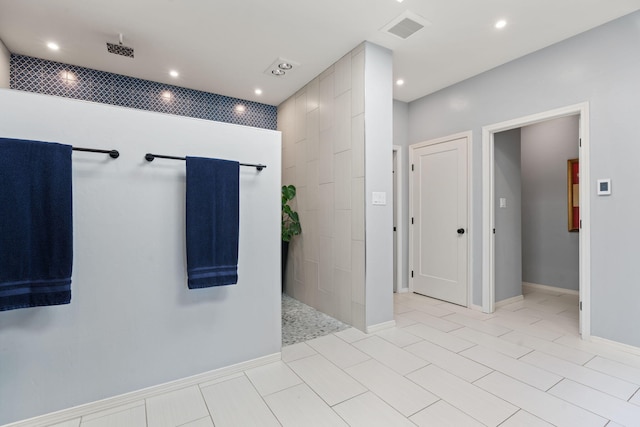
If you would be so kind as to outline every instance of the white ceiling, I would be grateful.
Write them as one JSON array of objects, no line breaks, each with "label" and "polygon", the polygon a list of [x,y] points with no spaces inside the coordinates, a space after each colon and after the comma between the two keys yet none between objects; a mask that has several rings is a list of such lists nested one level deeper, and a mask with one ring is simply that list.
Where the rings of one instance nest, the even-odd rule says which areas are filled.
[{"label": "white ceiling", "polygon": [[[640,9],[640,0],[405,0],[401,3],[393,0],[88,0],[0,0],[0,38],[12,52],[274,105],[278,105],[350,50],[366,39],[394,51],[394,78],[404,78],[406,85],[394,88],[394,98],[408,102],[614,19]],[[404,41],[379,30],[407,9],[432,23]],[[284,77],[275,77],[263,73],[278,56],[302,64]],[[117,43],[119,33],[124,33],[124,44],[135,49],[135,60],[106,53],[106,41]],[[504,30],[497,30],[492,26],[501,17],[509,22]],[[62,48],[55,53],[45,46],[48,41],[56,41]],[[170,68],[180,71],[179,79],[168,75]],[[261,97],[254,94],[255,87],[263,90]]]}]

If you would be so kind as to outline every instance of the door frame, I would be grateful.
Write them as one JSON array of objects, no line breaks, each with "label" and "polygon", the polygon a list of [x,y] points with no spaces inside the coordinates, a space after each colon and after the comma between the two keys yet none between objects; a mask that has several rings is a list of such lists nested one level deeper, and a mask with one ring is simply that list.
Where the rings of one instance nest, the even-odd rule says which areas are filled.
[{"label": "door frame", "polygon": [[398,145],[393,145],[392,150],[392,162],[394,162],[393,154],[395,154],[395,174],[396,184],[393,189],[395,202],[396,230],[396,279],[397,289],[393,292],[398,293],[405,293],[410,290],[404,286],[403,277],[404,277],[403,270],[403,230],[402,201],[403,203],[402,192],[403,187],[402,183],[404,175],[402,157],[402,147]]},{"label": "door frame", "polygon": [[[467,234],[467,307],[473,308],[473,298],[472,273],[471,268],[473,264],[473,242],[474,230],[472,226],[473,211],[472,196],[473,191],[472,168],[472,130],[462,132],[413,144],[409,146],[409,158],[411,166],[414,164],[415,150],[427,146],[443,143],[462,138],[466,138],[467,157],[466,161],[467,167],[467,222],[466,226]],[[410,169],[409,174],[409,210],[408,214],[409,234],[409,272],[414,270],[413,228],[411,222],[413,215],[414,204],[413,195],[414,185]],[[413,292],[413,279],[409,274],[408,280],[409,284],[409,292]]]},{"label": "door frame", "polygon": [[581,141],[579,151],[579,174],[581,183],[579,193],[580,213],[582,225],[579,234],[579,291],[582,308],[580,312],[580,332],[583,339],[589,339],[591,330],[590,319],[591,306],[590,301],[591,282],[590,265],[591,248],[590,243],[590,191],[589,120],[589,102],[584,102],[510,120],[482,127],[482,169],[483,173],[482,188],[482,310],[486,313],[492,313],[495,309],[495,235],[493,231],[495,226],[494,187],[495,174],[494,155],[494,134],[500,132],[558,118],[579,115],[579,137]]}]

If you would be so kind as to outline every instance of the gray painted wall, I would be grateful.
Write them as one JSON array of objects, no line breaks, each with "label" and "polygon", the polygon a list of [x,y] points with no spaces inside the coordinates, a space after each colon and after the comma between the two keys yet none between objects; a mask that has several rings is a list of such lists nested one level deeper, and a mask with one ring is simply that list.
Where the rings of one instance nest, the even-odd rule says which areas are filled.
[{"label": "gray painted wall", "polygon": [[[521,157],[520,128],[504,132],[496,133],[494,137],[495,199],[495,296],[496,302],[522,295],[522,236],[521,227],[522,223],[521,200],[522,193],[521,182]],[[504,199],[507,207],[500,207],[500,199]]]},{"label": "gray painted wall", "polygon": [[[0,93],[0,136],[51,141],[92,148],[116,148],[122,153],[117,160],[91,153],[73,153],[74,254],[71,303],[67,305],[31,308],[0,312],[0,425],[178,379],[279,352],[281,347],[280,240],[280,136],[278,132],[3,89]],[[146,152],[153,152],[223,158],[269,165],[263,172],[240,168],[240,225],[238,285],[192,290],[186,287],[184,227],[185,162],[157,160],[149,164],[142,159]]]},{"label": "gray painted wall", "polygon": [[0,88],[10,88],[10,53],[2,41],[0,39]]},{"label": "gray painted wall", "polygon": [[[473,238],[471,277],[474,303],[480,305],[482,296],[481,281],[482,225],[481,206],[482,183],[481,132],[482,126],[587,101],[590,106],[590,150],[592,182],[588,183],[591,193],[591,322],[593,335],[640,347],[640,335],[627,326],[640,323],[640,288],[636,284],[638,251],[635,236],[640,234],[637,214],[640,210],[640,199],[637,195],[637,160],[640,156],[638,120],[640,108],[637,95],[640,91],[640,55],[636,54],[640,34],[640,12],[636,12],[587,32],[519,59],[411,103],[409,109],[409,144],[468,130],[473,130],[472,159],[473,180],[472,197],[474,217],[470,228]],[[595,179],[612,178],[613,195],[599,198],[595,193]]]},{"label": "gray painted wall", "polygon": [[575,290],[579,290],[579,234],[575,232],[568,232],[567,217],[567,159],[578,158],[579,120],[578,116],[571,116],[522,127],[522,281]]},{"label": "gray painted wall", "polygon": [[[365,43],[365,111],[365,209],[366,279],[366,321],[367,331],[371,327],[393,321],[393,249],[392,156],[393,134],[393,72],[392,51],[371,43]],[[372,192],[386,193],[386,205],[373,205]]]},{"label": "gray painted wall", "polygon": [[403,256],[401,265],[398,267],[402,269],[401,279],[402,283],[399,284],[399,290],[408,290],[409,252],[409,169],[408,135],[409,117],[409,104],[398,100],[393,100],[393,144],[402,147],[400,148],[402,163],[402,173],[397,177],[401,182],[401,197],[402,203],[400,207],[400,214],[402,221],[402,226],[397,232],[402,239],[403,244],[402,249]]}]

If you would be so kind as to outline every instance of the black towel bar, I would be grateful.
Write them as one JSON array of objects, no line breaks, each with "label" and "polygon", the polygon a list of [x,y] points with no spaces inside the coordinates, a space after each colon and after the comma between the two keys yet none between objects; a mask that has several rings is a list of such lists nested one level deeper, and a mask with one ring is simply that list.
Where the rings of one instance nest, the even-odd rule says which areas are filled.
[{"label": "black towel bar", "polygon": [[[145,160],[146,160],[150,162],[154,160],[156,158],[168,159],[173,160],[179,160],[186,161],[186,157],[182,157],[162,155],[161,155],[149,153],[145,154]],[[261,164],[255,164],[239,163],[241,167],[242,166],[254,167],[259,171],[261,171],[268,166]]]},{"label": "black towel bar", "polygon": [[110,157],[114,159],[118,158],[120,154],[117,150],[111,150],[95,149],[76,147],[72,147],[73,152],[74,151],[80,151],[85,152],[100,153],[109,154]]}]

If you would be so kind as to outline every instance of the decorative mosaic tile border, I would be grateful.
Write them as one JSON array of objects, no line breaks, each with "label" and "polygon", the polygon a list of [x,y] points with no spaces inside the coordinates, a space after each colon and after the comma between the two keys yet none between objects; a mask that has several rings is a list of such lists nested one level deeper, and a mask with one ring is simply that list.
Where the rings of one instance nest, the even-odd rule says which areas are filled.
[{"label": "decorative mosaic tile border", "polygon": [[273,106],[175,86],[76,66],[20,55],[12,54],[10,68],[10,88],[20,90],[83,100],[138,109],[191,117],[248,126],[275,130],[277,125],[277,108]]}]

